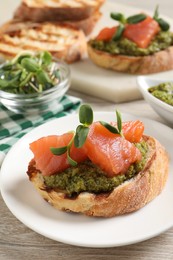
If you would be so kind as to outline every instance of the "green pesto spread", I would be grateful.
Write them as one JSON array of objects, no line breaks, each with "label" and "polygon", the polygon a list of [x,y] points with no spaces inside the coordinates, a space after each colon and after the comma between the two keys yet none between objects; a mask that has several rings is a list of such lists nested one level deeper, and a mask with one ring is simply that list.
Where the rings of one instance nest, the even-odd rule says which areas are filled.
[{"label": "green pesto spread", "polygon": [[76,166],[70,167],[61,173],[56,174],[49,176],[44,176],[44,182],[47,188],[53,188],[62,191],[67,194],[67,196],[71,197],[85,191],[89,192],[93,192],[97,194],[105,192],[110,192],[116,187],[123,183],[125,181],[130,179],[143,169],[146,161],[148,148],[147,143],[143,142],[135,144],[137,148],[141,151],[142,157],[141,161],[130,166],[126,174],[122,174],[112,177],[107,177],[103,171],[98,167],[88,160],[79,164]]},{"label": "green pesto spread", "polygon": [[173,33],[169,31],[160,31],[156,36],[154,39],[147,48],[140,48],[133,42],[127,39],[122,37],[120,40],[114,41],[112,40],[108,42],[105,41],[91,40],[90,43],[92,47],[98,50],[107,52],[111,54],[118,54],[132,56],[145,56],[153,54],[161,50],[163,50],[167,48],[172,45],[173,45]]},{"label": "green pesto spread", "polygon": [[173,106],[173,83],[171,82],[165,82],[167,83],[162,83],[156,86],[152,87],[151,86],[148,90],[153,96],[170,105]]}]

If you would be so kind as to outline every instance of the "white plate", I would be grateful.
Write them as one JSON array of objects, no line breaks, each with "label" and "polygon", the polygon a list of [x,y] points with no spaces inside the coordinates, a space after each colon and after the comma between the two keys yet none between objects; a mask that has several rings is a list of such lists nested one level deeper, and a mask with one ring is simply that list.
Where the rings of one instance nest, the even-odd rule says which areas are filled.
[{"label": "white plate", "polygon": [[[73,129],[78,125],[78,115],[70,116],[54,120],[36,128],[18,141],[12,148],[6,157],[2,166],[0,183],[2,196],[8,207],[15,216],[27,226],[38,233],[54,240],[74,245],[89,247],[107,247],[120,246],[134,243],[148,239],[162,233],[173,225],[173,205],[172,201],[173,195],[173,174],[170,174],[167,184],[163,192],[154,200],[146,206],[137,212],[122,216],[110,218],[101,218],[87,217],[82,215],[62,212],[55,209],[42,199],[29,181],[26,174],[27,166],[33,154],[29,151],[29,143],[40,137],[52,134],[60,134]],[[157,122],[146,119],[142,119],[145,125],[145,133],[156,137],[166,148],[170,156],[170,173],[173,172],[173,138],[173,130]],[[110,121],[115,120],[115,113],[103,112],[101,113],[95,113],[95,120],[101,120]],[[132,120],[136,117],[124,114],[123,121]]]}]

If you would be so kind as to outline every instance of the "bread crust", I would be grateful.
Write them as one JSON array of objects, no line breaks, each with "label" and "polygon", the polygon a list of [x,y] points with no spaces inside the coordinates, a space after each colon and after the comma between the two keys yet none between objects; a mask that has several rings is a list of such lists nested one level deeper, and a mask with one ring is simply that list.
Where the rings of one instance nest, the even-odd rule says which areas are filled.
[{"label": "bread crust", "polygon": [[135,211],[143,207],[161,193],[164,187],[167,180],[168,174],[168,168],[169,160],[168,155],[163,146],[155,139],[151,137],[144,136],[144,140],[148,143],[149,147],[149,155],[145,166],[143,170],[134,177],[115,188],[112,192],[108,193],[103,193],[98,195],[93,193],[83,192],[79,194],[76,198],[70,198],[66,197],[64,193],[51,189],[46,188],[44,184],[42,175],[36,170],[34,165],[35,163],[33,159],[30,163],[27,174],[28,174],[30,180],[43,198],[54,207],[60,210],[66,211],[70,211],[84,214],[89,216],[106,217],[111,217],[128,213]]},{"label": "bread crust", "polygon": [[[73,21],[79,21],[87,18],[94,14],[97,10],[98,11],[101,6],[105,1],[106,0],[93,0],[93,4],[88,3],[87,0],[84,4],[84,1],[76,1],[77,5],[70,3],[64,1],[64,4],[60,5],[59,4],[57,0],[57,7],[56,5],[52,6],[48,5],[45,1],[42,1],[42,4],[37,4],[36,1],[29,1],[31,2],[30,4],[28,0],[23,0],[23,1],[20,6],[19,6],[15,12],[14,17],[23,21],[43,22],[46,21],[66,21],[64,20]],[[75,4],[75,0],[73,1]]]},{"label": "bread crust", "polygon": [[50,22],[41,23],[25,22],[25,23],[18,21],[12,20],[4,24],[0,29],[0,56],[4,59],[10,59],[17,55],[20,51],[31,51],[36,52],[46,50],[50,52],[55,58],[62,59],[68,63],[72,63],[86,57],[87,48],[86,43],[86,39],[83,31],[77,29],[71,25],[67,24],[52,23]]},{"label": "bread crust", "polygon": [[149,74],[161,72],[173,69],[173,46],[171,46],[166,49],[147,56],[140,56],[134,57],[136,56],[116,55],[110,54],[106,52],[101,51],[94,48],[88,42],[88,54],[91,60],[97,65],[104,68],[113,70],[119,72],[129,73],[132,74]]}]

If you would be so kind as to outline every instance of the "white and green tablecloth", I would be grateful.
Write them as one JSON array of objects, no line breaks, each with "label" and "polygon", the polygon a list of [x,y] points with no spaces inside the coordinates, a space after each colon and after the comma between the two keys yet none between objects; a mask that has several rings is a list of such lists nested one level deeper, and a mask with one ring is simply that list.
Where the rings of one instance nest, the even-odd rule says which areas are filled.
[{"label": "white and green tablecloth", "polygon": [[53,111],[51,110],[39,115],[28,115],[16,114],[8,110],[2,105],[0,103],[0,167],[6,154],[12,146],[14,144],[23,136],[34,128],[46,122],[55,118],[57,118],[65,116],[76,111],[81,102],[81,100],[75,97],[69,96],[65,95],[59,103],[57,100],[57,105],[55,109]]}]

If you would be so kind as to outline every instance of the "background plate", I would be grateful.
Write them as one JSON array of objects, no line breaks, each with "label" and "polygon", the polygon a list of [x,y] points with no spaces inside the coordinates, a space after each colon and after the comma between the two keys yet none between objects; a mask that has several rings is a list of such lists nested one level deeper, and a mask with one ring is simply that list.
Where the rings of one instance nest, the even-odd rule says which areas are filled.
[{"label": "background plate", "polygon": [[[172,151],[173,143],[173,130],[157,122],[146,119],[141,119],[145,125],[145,133],[153,136],[159,140],[166,148],[170,156],[170,172],[167,184],[163,192],[157,198],[140,210],[133,213],[122,216],[111,218],[100,218],[88,217],[78,214],[67,213],[61,212],[55,209],[42,199],[28,179],[26,174],[28,163],[32,157],[32,153],[29,149],[29,143],[40,137],[52,134],[60,134],[70,130],[75,129],[78,123],[78,119],[77,115],[70,116],[54,120],[36,128],[22,138],[15,144],[6,157],[1,168],[0,183],[2,196],[7,206],[16,217],[27,226],[38,233],[54,240],[74,245],[89,247],[109,247],[127,245],[148,239],[162,233],[173,225],[173,205],[172,201],[173,195],[173,149]],[[115,120],[115,113],[95,113],[95,120],[100,120],[111,121]],[[130,115],[122,114],[123,121],[136,119]]]}]

